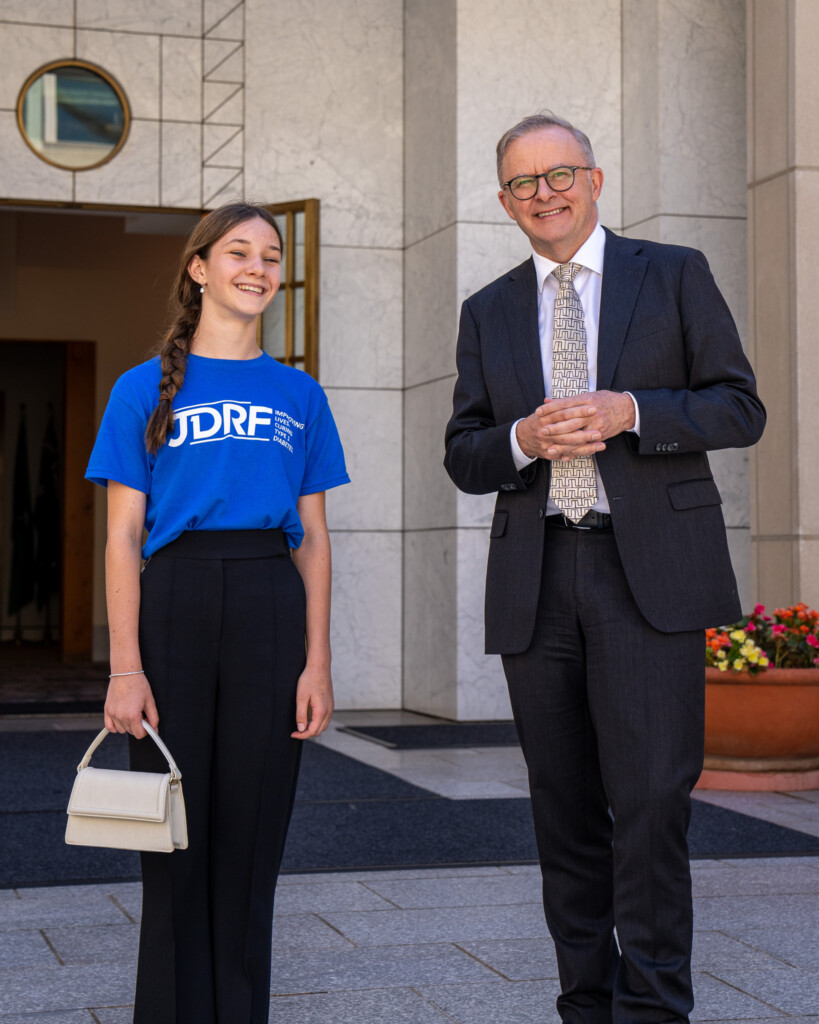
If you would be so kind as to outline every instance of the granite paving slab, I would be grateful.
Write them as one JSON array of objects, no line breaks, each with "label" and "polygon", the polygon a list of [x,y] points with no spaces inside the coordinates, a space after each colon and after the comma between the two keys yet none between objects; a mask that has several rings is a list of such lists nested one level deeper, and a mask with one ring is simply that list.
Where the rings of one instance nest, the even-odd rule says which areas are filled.
[{"label": "granite paving slab", "polygon": [[0,969],[14,968],[22,965],[35,966],[52,966],[58,962],[54,954],[39,931],[17,931],[0,934]]},{"label": "granite paving slab", "polygon": [[761,965],[782,966],[781,959],[759,947],[718,931],[694,930],[692,966],[695,971],[706,971],[717,974],[724,969]]},{"label": "granite paving slab", "polygon": [[542,907],[525,904],[509,907],[494,907],[490,913],[483,907],[454,908],[339,913],[322,915],[328,923],[357,945],[374,946],[434,942],[459,942],[482,939],[546,938],[547,932]]},{"label": "granite paving slab", "polygon": [[771,858],[759,860],[735,860],[725,861],[709,870],[700,870],[692,874],[695,896],[719,896],[803,893],[819,893],[819,858]]},{"label": "granite paving slab", "polygon": [[325,991],[417,986],[427,984],[463,983],[501,981],[491,970],[466,953],[450,944],[420,944],[409,946],[383,946],[376,948],[351,948],[341,951],[299,951],[273,957],[271,991],[275,996]]},{"label": "granite paving slab", "polygon": [[0,906],[0,933],[58,926],[122,924],[127,918],[111,899],[103,892],[79,895],[72,893],[70,888],[57,887],[46,891],[47,895],[15,901],[4,901]]},{"label": "granite paving slab", "polygon": [[746,896],[694,897],[694,916],[695,928],[709,930],[723,930],[735,935],[740,931],[745,932],[749,929],[761,929],[774,922],[778,925],[801,930],[807,922],[813,922],[814,932],[819,921],[819,894],[792,894]]},{"label": "granite paving slab", "polygon": [[705,973],[695,972],[693,976],[695,1005],[690,1017],[691,1022],[712,1021],[721,1024],[730,1019],[753,1020],[776,1016],[777,1008],[769,1005],[747,993],[740,991],[719,979]]},{"label": "granite paving slab", "polygon": [[521,981],[555,979],[559,976],[553,943],[550,939],[540,939],[470,942],[459,943],[459,946],[482,963],[493,969],[509,981]]},{"label": "granite paving slab", "polygon": [[352,947],[352,943],[316,915],[310,914],[279,914],[274,917],[272,944],[274,954],[291,952],[297,950],[347,949]]},{"label": "granite paving slab", "polygon": [[423,986],[420,991],[431,1003],[447,1014],[448,1019],[459,1024],[542,1024],[558,1021],[555,1001],[560,991],[559,984],[556,980],[523,982],[506,982],[478,985]]},{"label": "granite paving slab", "polygon": [[[46,1012],[42,1013],[8,1014],[0,1013],[0,1024],[95,1024],[90,1012],[86,1009],[61,1012]],[[131,1024],[130,1017],[127,1024]]]},{"label": "granite paving slab", "polygon": [[139,928],[133,924],[118,924],[84,928],[78,927],[48,928],[43,932],[63,964],[69,965],[135,962],[138,954]]},{"label": "granite paving slab", "polygon": [[305,881],[303,876],[299,876],[302,880],[302,884],[281,886],[277,890],[275,906],[279,913],[308,913],[341,910],[367,910],[390,909],[391,903],[376,893],[369,884],[366,885],[356,881],[324,881],[324,876],[314,876]]},{"label": "granite paving slab", "polygon": [[381,881],[376,879],[367,883],[368,887],[392,903],[404,909],[413,909],[443,907],[505,905],[532,903],[540,904],[543,896],[539,872],[535,875],[460,879],[445,878],[411,881],[393,880]]},{"label": "granite paving slab", "polygon": [[819,970],[819,944],[817,940],[818,928],[815,920],[805,920],[800,928],[780,927],[778,921],[774,920],[768,925],[761,928],[738,929],[730,934],[748,945],[761,950],[790,966],[810,969]]},{"label": "granite paving slab", "polygon": [[322,872],[293,873],[279,876],[277,889],[293,885],[308,884],[326,877],[331,877],[336,880],[363,882],[390,880],[401,880],[499,876],[531,870],[540,871],[536,865],[474,865],[467,864],[458,866],[414,867],[395,869],[374,869],[362,871],[343,871],[333,872],[330,876]]},{"label": "granite paving slab", "polygon": [[293,997],[274,997],[271,1001],[270,1024],[360,1024],[442,1024],[452,1024],[452,1018],[444,1015],[416,992],[410,989],[373,989],[364,991],[317,994]]},{"label": "granite paving slab", "polygon": [[819,970],[802,969],[785,966],[773,967],[768,966],[742,970],[719,971],[719,976],[721,980],[788,1014],[819,1015]]},{"label": "granite paving slab", "polygon": [[27,967],[3,972],[3,994],[2,1009],[9,1013],[26,1013],[63,1011],[71,1009],[81,1009],[98,1005],[120,1005],[133,1001],[135,969],[133,965],[106,964],[90,966]]},{"label": "granite paving slab", "polygon": [[[119,1007],[97,1007],[93,1009],[94,1015],[100,1024],[132,1024],[133,1016],[133,1005]],[[0,1019],[0,1024],[4,1023]]]}]

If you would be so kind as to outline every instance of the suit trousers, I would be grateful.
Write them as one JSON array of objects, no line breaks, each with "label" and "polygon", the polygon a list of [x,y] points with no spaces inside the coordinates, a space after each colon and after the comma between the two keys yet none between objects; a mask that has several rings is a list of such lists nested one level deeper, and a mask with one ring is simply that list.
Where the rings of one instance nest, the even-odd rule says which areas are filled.
[{"label": "suit trousers", "polygon": [[561,1019],[570,1024],[637,1024],[641,1022],[687,1022],[693,1002],[690,962],[692,934],[691,880],[686,836],[690,818],[690,794],[702,769],[704,736],[704,661],[702,632],[660,633],[647,624],[632,598],[611,530],[576,531],[547,524],[542,580],[534,639],[526,652],[503,657],[516,726],[527,765],[543,884],[546,920],[555,944],[561,984],[557,1005]]},{"label": "suit trousers", "polygon": [[[281,531],[189,531],[150,558],[142,574],[139,636],[144,667],[155,697],[160,718],[159,731],[181,768],[190,846],[182,852],[142,854],[143,902],[134,1022],[140,1024],[267,1024],[269,1012],[272,917],[274,893],[296,786],[302,743],[289,737],[295,726],[295,689],[305,661],[305,592]],[[130,738],[131,764],[138,771],[167,770],[154,744]]]}]

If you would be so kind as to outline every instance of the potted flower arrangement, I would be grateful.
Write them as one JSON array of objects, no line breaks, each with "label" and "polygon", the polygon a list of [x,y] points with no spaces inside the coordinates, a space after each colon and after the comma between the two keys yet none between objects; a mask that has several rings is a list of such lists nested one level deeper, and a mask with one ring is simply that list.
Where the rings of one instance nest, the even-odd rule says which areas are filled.
[{"label": "potted flower arrangement", "polygon": [[733,625],[706,630],[706,722],[705,769],[699,786],[706,788],[786,789],[819,788],[819,613],[801,603],[766,614],[764,606],[758,604],[751,613]]}]

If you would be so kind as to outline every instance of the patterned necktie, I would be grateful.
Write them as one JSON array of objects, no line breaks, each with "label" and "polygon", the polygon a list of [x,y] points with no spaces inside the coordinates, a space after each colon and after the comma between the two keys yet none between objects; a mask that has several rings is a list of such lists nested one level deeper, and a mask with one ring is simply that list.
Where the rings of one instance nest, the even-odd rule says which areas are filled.
[{"label": "patterned necktie", "polygon": [[[553,272],[559,283],[554,308],[552,387],[552,397],[560,398],[588,392],[588,363],[583,309],[572,280],[582,268],[574,262],[557,266]],[[568,519],[577,522],[590,510],[597,500],[597,485],[593,456],[581,456],[569,462],[551,461],[550,498]]]}]

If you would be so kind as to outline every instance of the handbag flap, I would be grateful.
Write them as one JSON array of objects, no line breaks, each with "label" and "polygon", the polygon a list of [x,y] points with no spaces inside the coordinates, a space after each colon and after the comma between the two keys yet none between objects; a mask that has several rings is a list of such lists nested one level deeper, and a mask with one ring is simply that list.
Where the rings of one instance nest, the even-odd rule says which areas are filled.
[{"label": "handbag flap", "polygon": [[78,771],[66,811],[70,815],[162,822],[166,816],[166,805],[170,781],[170,773],[165,774],[115,770],[86,767]]}]

